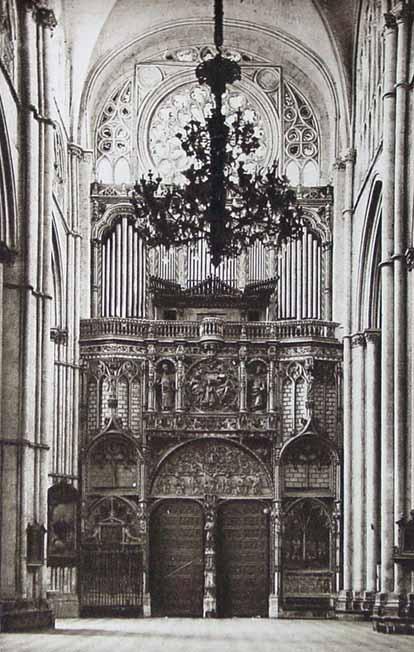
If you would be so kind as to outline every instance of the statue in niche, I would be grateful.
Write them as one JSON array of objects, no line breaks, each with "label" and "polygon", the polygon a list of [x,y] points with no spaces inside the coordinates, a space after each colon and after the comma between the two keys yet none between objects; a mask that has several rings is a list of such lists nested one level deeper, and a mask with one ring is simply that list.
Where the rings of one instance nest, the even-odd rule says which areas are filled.
[{"label": "statue in niche", "polygon": [[249,408],[256,411],[266,410],[267,400],[266,368],[260,363],[258,363],[251,374],[249,393]]},{"label": "statue in niche", "polygon": [[170,411],[174,409],[175,401],[175,384],[173,375],[173,371],[170,364],[164,361],[161,366],[161,371],[158,382],[159,398],[159,406],[162,411]]}]

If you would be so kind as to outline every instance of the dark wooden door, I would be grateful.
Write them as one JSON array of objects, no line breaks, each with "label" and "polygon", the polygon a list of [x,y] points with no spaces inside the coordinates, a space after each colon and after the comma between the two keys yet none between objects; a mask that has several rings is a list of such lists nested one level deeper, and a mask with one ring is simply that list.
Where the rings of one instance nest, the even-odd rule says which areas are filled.
[{"label": "dark wooden door", "polygon": [[203,516],[201,508],[196,502],[185,500],[169,500],[163,502],[154,512],[151,519],[150,546],[150,553],[152,612],[155,616],[197,617],[202,616],[203,603]]},{"label": "dark wooden door", "polygon": [[269,540],[268,523],[263,504],[257,501],[231,501],[221,506],[218,513],[217,562],[217,584],[218,592],[217,597],[218,615],[222,617],[252,617],[257,616],[266,617],[268,613],[269,561]]}]

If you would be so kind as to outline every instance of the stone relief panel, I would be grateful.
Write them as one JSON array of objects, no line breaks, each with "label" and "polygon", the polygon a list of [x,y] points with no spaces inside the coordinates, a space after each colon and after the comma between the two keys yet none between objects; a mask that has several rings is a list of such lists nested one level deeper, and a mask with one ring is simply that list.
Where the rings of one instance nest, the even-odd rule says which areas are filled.
[{"label": "stone relief panel", "polygon": [[164,460],[153,483],[152,490],[152,496],[202,496],[206,494],[215,494],[221,496],[272,496],[272,490],[270,481],[263,466],[255,457],[236,445],[216,440],[204,440],[180,447]]},{"label": "stone relief panel", "polygon": [[89,453],[87,479],[88,491],[100,491],[110,489],[136,489],[139,485],[139,469],[137,452],[133,443],[126,438],[116,434],[104,434],[91,449]]},{"label": "stone relief panel", "polygon": [[202,360],[194,365],[188,370],[186,381],[186,392],[187,406],[190,410],[194,410],[202,412],[207,411],[234,411],[238,409],[239,387],[238,370],[237,361],[227,361],[214,358]]},{"label": "stone relief panel", "polygon": [[82,542],[86,544],[107,547],[122,544],[140,543],[140,536],[146,532],[145,511],[142,504],[121,498],[111,496],[106,498],[95,500],[85,506],[82,525]]},{"label": "stone relief panel", "polygon": [[85,363],[83,400],[87,407],[87,433],[89,438],[106,428],[110,420],[115,418],[122,430],[131,430],[136,434],[140,434],[142,420],[141,363],[136,361],[115,358],[107,360],[91,360]]}]

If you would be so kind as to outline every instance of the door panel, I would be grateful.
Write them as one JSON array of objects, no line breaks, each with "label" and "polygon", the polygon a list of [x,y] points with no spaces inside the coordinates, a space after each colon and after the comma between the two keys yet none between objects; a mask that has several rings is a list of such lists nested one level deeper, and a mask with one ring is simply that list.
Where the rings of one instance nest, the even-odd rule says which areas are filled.
[{"label": "door panel", "polygon": [[234,616],[245,617],[259,616],[266,617],[268,613],[269,538],[267,517],[263,510],[263,503],[255,501],[232,501],[221,506],[218,516],[217,583],[218,592],[217,599],[219,616],[230,617]]},{"label": "door panel", "polygon": [[203,595],[203,519],[201,507],[193,501],[176,500],[162,502],[156,509],[151,518],[150,549],[152,612],[157,616],[197,617],[202,616]]}]

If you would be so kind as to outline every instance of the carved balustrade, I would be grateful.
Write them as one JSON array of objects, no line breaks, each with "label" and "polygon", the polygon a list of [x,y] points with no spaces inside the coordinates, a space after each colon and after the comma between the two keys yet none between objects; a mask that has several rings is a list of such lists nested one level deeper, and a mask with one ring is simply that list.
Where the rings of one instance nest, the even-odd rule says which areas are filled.
[{"label": "carved balustrade", "polygon": [[320,320],[293,320],[249,322],[243,322],[223,321],[219,319],[210,317],[201,322],[195,321],[174,321],[160,320],[154,321],[130,318],[105,317],[86,320],[81,320],[81,340],[111,337],[132,338],[136,340],[166,339],[195,340],[213,335],[225,340],[273,340],[335,339],[335,330],[337,325],[333,322]]}]

